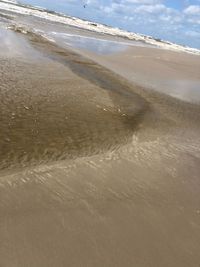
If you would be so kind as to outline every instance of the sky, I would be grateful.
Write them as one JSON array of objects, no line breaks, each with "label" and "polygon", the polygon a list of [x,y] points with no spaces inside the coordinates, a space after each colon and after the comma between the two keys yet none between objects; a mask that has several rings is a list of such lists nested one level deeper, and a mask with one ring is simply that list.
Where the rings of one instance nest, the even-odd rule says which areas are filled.
[{"label": "sky", "polygon": [[21,0],[20,2],[38,5],[43,7],[70,15],[79,17],[84,19],[98,22],[130,31],[148,35],[165,40],[171,41],[180,44],[200,49],[200,0],[55,0]]}]

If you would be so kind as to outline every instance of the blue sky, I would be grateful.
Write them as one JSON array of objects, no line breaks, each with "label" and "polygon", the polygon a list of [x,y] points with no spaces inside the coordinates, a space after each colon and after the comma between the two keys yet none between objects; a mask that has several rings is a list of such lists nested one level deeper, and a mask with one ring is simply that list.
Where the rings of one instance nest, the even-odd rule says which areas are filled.
[{"label": "blue sky", "polygon": [[[71,15],[121,28],[127,30],[154,36],[155,37],[186,45],[200,49],[200,0],[56,0],[21,0],[21,2],[28,3],[41,6]],[[86,9],[82,6],[86,4]]]}]

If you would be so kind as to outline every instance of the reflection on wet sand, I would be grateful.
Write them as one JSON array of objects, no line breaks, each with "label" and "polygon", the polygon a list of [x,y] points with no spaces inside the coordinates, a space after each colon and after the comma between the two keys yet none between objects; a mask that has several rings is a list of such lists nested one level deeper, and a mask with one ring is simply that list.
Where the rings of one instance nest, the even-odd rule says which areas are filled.
[{"label": "reflection on wet sand", "polygon": [[198,56],[191,55],[184,53],[179,53],[171,51],[158,49],[150,47],[130,47],[125,51],[112,55],[100,56],[92,53],[91,51],[86,53],[86,55],[94,59],[98,63],[108,68],[121,75],[127,79],[143,87],[151,89],[182,100],[186,102],[196,103],[200,104],[200,71],[199,73],[200,65],[200,61]]},{"label": "reflection on wet sand", "polygon": [[[0,166],[1,170],[0,181],[0,265],[7,267],[14,266],[18,267],[73,266],[127,266],[197,267],[200,261],[200,183],[199,179],[200,147],[200,109],[198,105],[183,102],[129,83],[107,69],[71,51],[63,49],[34,35],[27,36],[28,41],[19,34],[7,34],[7,40],[14,37],[19,45],[15,55],[0,53],[0,148]],[[24,49],[25,53],[19,56]]]},{"label": "reflection on wet sand", "polygon": [[66,45],[73,48],[84,49],[95,52],[96,53],[102,55],[100,54],[105,54],[105,55],[119,52],[127,49],[128,45],[129,44],[124,43],[116,42],[104,39],[100,39],[92,37],[78,35],[76,34],[72,34],[52,32],[53,33],[49,33],[50,36],[54,36],[54,39],[55,37],[57,41],[63,42],[65,46]]}]

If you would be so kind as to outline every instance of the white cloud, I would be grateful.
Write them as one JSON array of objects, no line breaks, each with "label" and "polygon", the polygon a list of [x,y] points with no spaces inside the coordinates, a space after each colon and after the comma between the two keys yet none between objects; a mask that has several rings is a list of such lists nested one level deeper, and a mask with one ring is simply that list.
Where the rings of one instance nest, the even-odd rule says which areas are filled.
[{"label": "white cloud", "polygon": [[199,15],[200,17],[200,6],[196,5],[191,5],[189,6],[184,10],[184,14],[189,15]]},{"label": "white cloud", "polygon": [[122,1],[124,2],[132,4],[149,5],[153,5],[158,4],[164,2],[161,0],[124,0],[126,1]]},{"label": "white cloud", "polygon": [[140,13],[144,12],[145,13],[154,13],[154,14],[156,13],[165,12],[167,8],[162,4],[158,4],[154,5],[141,5],[137,7],[136,6],[135,12]]}]

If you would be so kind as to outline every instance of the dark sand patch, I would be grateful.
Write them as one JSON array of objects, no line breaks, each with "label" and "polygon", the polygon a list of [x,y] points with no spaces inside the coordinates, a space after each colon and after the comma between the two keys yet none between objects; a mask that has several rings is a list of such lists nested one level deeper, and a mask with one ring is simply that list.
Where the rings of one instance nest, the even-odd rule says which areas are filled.
[{"label": "dark sand patch", "polygon": [[[85,59],[70,51],[65,52],[54,45],[49,44],[43,39],[35,40],[36,36],[31,36],[32,42],[47,53],[47,58],[26,44],[26,53],[20,56],[19,50],[22,54],[23,48],[14,51],[17,55],[10,53],[8,58],[1,58],[0,78],[2,82],[1,87],[1,132],[1,150],[0,154],[1,168],[8,168],[19,164],[23,166],[51,161],[95,154],[116,148],[130,139],[134,130],[144,115],[148,106],[142,98],[130,91],[129,87],[109,72],[93,62]],[[15,37],[20,45],[20,38],[11,34],[7,38],[11,37],[10,42]]]}]

